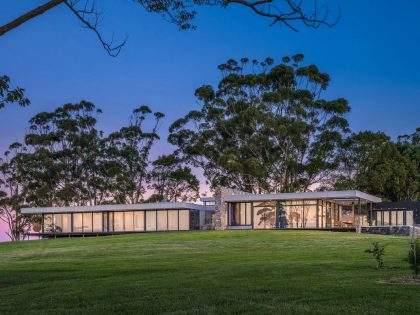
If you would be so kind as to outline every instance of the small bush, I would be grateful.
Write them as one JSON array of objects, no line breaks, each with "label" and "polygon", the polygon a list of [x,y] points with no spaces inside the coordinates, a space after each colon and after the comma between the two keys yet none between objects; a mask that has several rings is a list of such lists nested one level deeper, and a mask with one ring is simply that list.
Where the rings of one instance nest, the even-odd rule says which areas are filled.
[{"label": "small bush", "polygon": [[418,275],[420,271],[420,242],[419,238],[417,238],[410,241],[408,256],[408,261],[410,265],[410,267],[413,271],[414,277],[418,277]]},{"label": "small bush", "polygon": [[384,261],[383,261],[385,246],[381,244],[378,242],[373,242],[372,245],[373,246],[369,249],[365,250],[365,252],[372,254],[372,255],[376,261],[377,262],[376,269],[381,269],[384,265]]}]

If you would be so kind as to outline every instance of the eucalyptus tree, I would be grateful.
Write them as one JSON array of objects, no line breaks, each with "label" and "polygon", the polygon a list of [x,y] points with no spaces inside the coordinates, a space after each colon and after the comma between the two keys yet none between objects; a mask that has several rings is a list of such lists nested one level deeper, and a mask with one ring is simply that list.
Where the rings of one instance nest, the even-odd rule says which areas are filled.
[{"label": "eucalyptus tree", "polygon": [[328,87],[330,80],[329,75],[320,71],[316,65],[301,66],[303,55],[299,54],[292,57],[284,57],[281,64],[275,64],[273,59],[269,58],[261,62],[244,58],[239,61],[231,60],[219,66],[222,73],[222,78],[216,89],[209,85],[204,85],[194,92],[202,108],[194,110],[172,124],[168,141],[177,147],[177,152],[194,166],[202,168],[212,187],[223,186],[235,188],[248,192],[277,192],[304,191],[319,182],[338,166],[339,160],[336,153],[344,133],[348,131],[348,123],[345,116],[351,109],[344,98],[329,100],[322,98],[322,94]]},{"label": "eucalyptus tree", "polygon": [[89,102],[83,101],[75,104],[66,104],[51,112],[45,112],[35,115],[30,121],[30,131],[25,138],[25,144],[29,150],[27,157],[29,165],[26,176],[28,176],[27,199],[39,205],[79,205],[100,203],[104,196],[97,171],[100,167],[101,155],[99,145],[102,132],[98,131],[95,126],[97,121],[96,116],[101,113],[101,109],[96,109],[95,105]]},{"label": "eucalyptus tree", "polygon": [[25,95],[25,89],[18,87],[12,89],[10,86],[10,78],[6,75],[2,75],[0,78],[0,109],[4,108],[7,104],[17,104],[23,107],[30,105],[30,101]]},{"label": "eucalyptus tree", "polygon": [[[105,140],[105,153],[109,164],[110,176],[112,175],[112,199],[118,203],[137,203],[143,201],[147,188],[149,176],[150,152],[153,146],[159,138],[157,133],[160,120],[165,116],[159,112],[152,112],[148,106],[141,106],[134,110],[128,126],[122,127],[119,131],[111,133]],[[150,130],[146,130],[145,122],[149,115],[153,115],[153,122]]]},{"label": "eucalyptus tree", "polygon": [[404,200],[416,200],[418,195],[419,187],[419,175],[418,162],[401,153],[395,143],[391,141],[390,137],[381,132],[364,131],[350,135],[343,142],[339,152],[340,160],[340,166],[334,180],[334,189],[358,189],[381,197],[387,200],[395,201]]},{"label": "eucalyptus tree", "polygon": [[21,211],[21,207],[24,203],[25,199],[25,180],[24,173],[26,169],[25,153],[26,149],[21,143],[13,143],[5,153],[3,159],[0,159],[0,220],[6,223],[8,227],[6,233],[12,241],[17,241],[23,239],[25,234],[29,230],[32,223],[38,221],[38,217],[34,216],[30,217],[22,215]]},{"label": "eucalyptus tree", "polygon": [[152,195],[151,200],[156,201],[165,199],[172,202],[179,202],[194,201],[199,198],[199,181],[192,171],[190,167],[183,165],[183,161],[175,154],[166,155],[160,156],[154,161],[152,163],[153,168],[150,173],[151,184],[150,187],[153,191],[154,194]]}]

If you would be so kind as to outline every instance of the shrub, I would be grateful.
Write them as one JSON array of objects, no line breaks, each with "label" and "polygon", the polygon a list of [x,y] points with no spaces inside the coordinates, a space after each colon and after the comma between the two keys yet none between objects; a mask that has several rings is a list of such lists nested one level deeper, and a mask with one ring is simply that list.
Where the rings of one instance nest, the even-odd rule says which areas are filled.
[{"label": "shrub", "polygon": [[372,255],[376,261],[377,262],[376,269],[380,269],[384,266],[384,262],[383,260],[385,245],[383,245],[378,242],[373,242],[372,245],[373,246],[369,249],[365,250],[365,252],[372,254]]},{"label": "shrub", "polygon": [[420,271],[420,243],[419,238],[411,239],[410,243],[408,255],[408,261],[410,265],[410,267],[413,271],[414,277],[417,277]]}]

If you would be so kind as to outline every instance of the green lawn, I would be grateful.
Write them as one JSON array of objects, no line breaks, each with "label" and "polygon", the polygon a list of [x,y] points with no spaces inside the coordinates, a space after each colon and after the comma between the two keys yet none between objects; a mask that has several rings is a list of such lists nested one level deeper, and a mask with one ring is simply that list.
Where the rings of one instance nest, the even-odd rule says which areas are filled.
[{"label": "green lawn", "polygon": [[[134,235],[48,240],[0,244],[0,314],[108,314],[112,313],[151,314],[163,313],[170,314],[337,314],[419,314],[420,286],[381,284],[378,280],[411,275],[405,259],[408,245],[408,238],[385,236],[361,235],[353,233],[299,231],[226,231],[222,232],[186,232],[138,234]],[[373,258],[363,252],[375,239],[387,244],[385,259],[386,270],[375,271]]]}]

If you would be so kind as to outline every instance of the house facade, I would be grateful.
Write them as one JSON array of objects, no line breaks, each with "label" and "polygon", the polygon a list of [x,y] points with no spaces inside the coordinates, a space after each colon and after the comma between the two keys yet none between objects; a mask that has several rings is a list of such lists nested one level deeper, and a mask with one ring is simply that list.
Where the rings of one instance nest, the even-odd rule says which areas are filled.
[{"label": "house facade", "polygon": [[348,191],[333,191],[267,194],[250,194],[228,189],[217,189],[214,196],[202,198],[199,203],[179,203],[167,202],[136,204],[63,207],[29,208],[22,209],[22,214],[35,214],[41,216],[42,223],[34,234],[42,236],[55,235],[99,235],[146,232],[163,231],[179,231],[205,229],[306,229],[351,230],[364,226],[401,225],[413,225],[418,212],[417,207],[412,207],[413,203],[393,205],[389,203],[382,203],[380,198],[356,190]]}]

